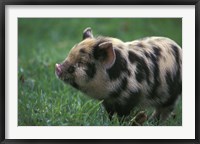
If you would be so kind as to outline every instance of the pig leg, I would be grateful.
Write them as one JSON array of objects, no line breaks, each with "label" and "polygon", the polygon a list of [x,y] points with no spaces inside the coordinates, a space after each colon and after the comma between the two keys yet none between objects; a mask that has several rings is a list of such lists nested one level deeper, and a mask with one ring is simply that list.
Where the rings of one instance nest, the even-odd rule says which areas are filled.
[{"label": "pig leg", "polygon": [[162,111],[160,115],[160,122],[166,121],[173,112],[174,108],[174,105],[170,105],[170,106],[162,108]]},{"label": "pig leg", "polygon": [[155,123],[158,125],[159,124],[160,116],[162,111],[161,108],[157,107],[156,108],[152,114],[149,119],[150,122]]},{"label": "pig leg", "polygon": [[150,121],[155,122],[159,125],[160,124],[161,124],[168,119],[168,118],[172,113],[174,109],[174,105],[169,105],[171,106],[163,107],[157,107],[150,118]]}]

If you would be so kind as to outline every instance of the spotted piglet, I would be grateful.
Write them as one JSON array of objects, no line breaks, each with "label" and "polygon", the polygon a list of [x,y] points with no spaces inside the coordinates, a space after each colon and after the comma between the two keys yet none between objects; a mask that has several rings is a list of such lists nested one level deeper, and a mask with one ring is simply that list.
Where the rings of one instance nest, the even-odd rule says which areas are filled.
[{"label": "spotted piglet", "polygon": [[91,97],[99,100],[103,100],[103,104],[110,117],[115,113],[120,117],[129,115],[131,110],[137,107],[141,107],[146,108],[151,107],[156,108],[151,118],[162,120],[166,120],[170,114],[174,109],[178,97],[182,92],[182,50],[179,45],[169,38],[161,37],[149,37],[129,42],[124,42],[116,38],[100,36],[96,37],[93,36],[91,28],[86,28],[83,33],[83,40],[74,46],[65,60],[61,64],[56,64],[55,71],[58,78],[64,82],[83,92]]}]

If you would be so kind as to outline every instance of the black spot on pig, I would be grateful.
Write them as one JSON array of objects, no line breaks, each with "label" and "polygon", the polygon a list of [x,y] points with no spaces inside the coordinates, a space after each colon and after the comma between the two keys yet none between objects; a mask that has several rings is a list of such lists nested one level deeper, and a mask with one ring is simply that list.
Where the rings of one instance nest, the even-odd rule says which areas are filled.
[{"label": "black spot on pig", "polygon": [[143,80],[147,80],[148,83],[150,83],[149,78],[150,73],[149,69],[147,65],[144,61],[143,59],[142,61],[138,63],[136,69],[137,67],[136,77],[137,81],[141,83]]},{"label": "black spot on pig", "polygon": [[124,104],[117,102],[114,101],[110,102],[110,100],[104,100],[103,104],[106,110],[109,114],[110,119],[115,112],[117,113],[119,117],[121,117],[129,115],[131,111],[134,107],[138,105],[140,97],[141,97],[141,91],[137,90],[139,91],[131,91],[130,89],[129,94],[129,96],[127,97],[123,97],[125,98],[124,100],[125,104]]},{"label": "black spot on pig", "polygon": [[87,67],[85,71],[89,78],[91,79],[95,76],[96,72],[96,68],[94,63],[87,63],[86,66]]},{"label": "black spot on pig", "polygon": [[93,54],[94,58],[98,60],[103,60],[107,58],[108,56],[106,51],[102,49],[98,48],[98,47],[97,45],[94,49]]},{"label": "black spot on pig", "polygon": [[131,90],[129,91],[130,95],[129,98],[127,100],[127,104],[131,106],[132,104],[133,107],[137,106],[140,101],[141,97],[141,90]]},{"label": "black spot on pig", "polygon": [[139,58],[134,52],[130,51],[129,50],[128,55],[129,61],[132,63],[136,62]]},{"label": "black spot on pig", "polygon": [[119,116],[120,117],[126,116],[130,114],[131,110],[135,107],[140,103],[141,93],[141,91],[139,90],[134,90],[136,91],[131,90],[129,91],[129,95],[128,97],[124,97],[125,105],[121,104],[122,105],[117,105],[116,108],[117,113]]},{"label": "black spot on pig", "polygon": [[155,54],[151,53],[150,56],[151,62],[152,60],[153,68],[153,73],[154,81],[153,86],[151,92],[149,96],[149,98],[154,98],[158,96],[157,94],[157,90],[160,84],[160,70],[158,64],[158,59]]},{"label": "black spot on pig", "polygon": [[145,51],[144,54],[147,58],[150,58],[150,54],[149,53]]},{"label": "black spot on pig", "polygon": [[136,75],[136,79],[139,83],[143,82],[141,81],[145,79],[145,74],[143,68],[142,70],[142,65],[141,64],[137,64],[137,69],[136,67],[137,70]]},{"label": "black spot on pig", "polygon": [[108,56],[107,52],[106,51],[106,50],[99,48],[99,45],[102,43],[107,42],[107,40],[101,39],[93,46],[93,55],[96,60],[103,60],[107,58]]},{"label": "black spot on pig", "polygon": [[117,88],[113,91],[110,92],[109,97],[112,98],[117,98],[121,96],[122,91],[126,90],[128,82],[126,77],[124,78],[123,78],[121,82]]},{"label": "black spot on pig", "polygon": [[161,49],[158,47],[153,46],[153,50],[155,55],[157,58],[158,61],[159,59],[159,58],[161,55]]},{"label": "black spot on pig", "polygon": [[128,53],[129,61],[132,63],[137,63],[136,70],[137,68],[136,77],[137,80],[140,84],[143,80],[147,80],[148,83],[150,83],[149,77],[150,75],[150,71],[144,59],[144,58],[141,57],[135,54],[134,52],[130,51]]},{"label": "black spot on pig", "polygon": [[171,45],[173,52],[174,57],[175,57],[178,69],[177,68],[177,73],[176,76],[177,74],[177,79],[180,78],[180,55],[178,49],[175,45]]},{"label": "black spot on pig", "polygon": [[119,50],[114,50],[116,55],[116,59],[114,64],[113,65],[110,69],[107,69],[107,72],[109,76],[110,80],[115,80],[120,77],[120,74],[121,76],[122,72],[126,72],[128,74],[129,72],[127,68],[127,62],[121,54]]},{"label": "black spot on pig", "polygon": [[181,95],[182,89],[182,84],[179,80],[179,75],[177,74],[173,76],[172,73],[171,73],[168,71],[167,70],[165,78],[168,86],[168,91],[170,96],[168,100],[164,103],[163,104],[162,106],[165,107],[169,106],[174,105],[175,101],[179,95],[180,93]]},{"label": "black spot on pig", "polygon": [[126,90],[128,82],[126,76],[124,79],[123,77],[121,84],[121,88],[122,90]]},{"label": "black spot on pig", "polygon": [[138,43],[137,46],[141,48],[144,48],[145,47],[144,44],[140,43]]},{"label": "black spot on pig", "polygon": [[81,54],[82,53],[85,54],[86,52],[83,48],[79,50]]}]

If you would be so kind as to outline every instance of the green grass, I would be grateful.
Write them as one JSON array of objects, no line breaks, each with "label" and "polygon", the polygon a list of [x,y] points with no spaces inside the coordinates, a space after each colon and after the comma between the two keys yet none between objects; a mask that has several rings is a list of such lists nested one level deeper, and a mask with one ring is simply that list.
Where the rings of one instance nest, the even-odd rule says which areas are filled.
[{"label": "green grass", "polygon": [[[102,125],[106,126],[119,125],[119,121],[116,114],[111,122],[108,117],[108,116],[100,102],[89,98],[82,93],[64,84],[56,78],[54,71],[55,63],[62,62],[73,45],[81,40],[82,36],[82,31],[87,27],[92,27],[94,35],[100,35],[116,37],[124,41],[132,41],[132,40],[148,36],[163,36],[168,37],[176,41],[180,45],[182,45],[182,19],[125,19],[78,19],[39,19],[19,18],[18,21],[18,125],[23,126],[68,126],[81,125],[88,126],[94,125],[98,126]],[[181,100],[180,100],[176,109],[177,116],[173,119],[170,119],[163,124],[165,125],[182,125],[182,109]],[[125,121],[122,125],[129,125],[129,121]],[[155,125],[147,121],[144,125]],[[152,110],[148,110],[147,113],[150,114]],[[128,118],[131,119],[132,115]]]}]

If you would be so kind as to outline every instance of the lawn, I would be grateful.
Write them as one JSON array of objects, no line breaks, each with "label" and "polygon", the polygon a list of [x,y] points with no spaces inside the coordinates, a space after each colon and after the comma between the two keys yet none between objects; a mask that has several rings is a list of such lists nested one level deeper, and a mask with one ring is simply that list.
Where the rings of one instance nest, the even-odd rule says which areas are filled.
[{"label": "lawn", "polygon": [[[54,18],[50,19],[44,18],[19,18],[18,21],[18,125],[21,126],[92,126],[98,126],[102,125],[104,126],[119,125],[119,121],[116,114],[111,122],[105,110],[101,105],[102,101],[93,100],[82,93],[64,84],[56,78],[54,70],[56,63],[59,63],[65,59],[69,51],[73,46],[73,45],[82,40],[82,31],[87,27],[91,27],[93,30],[93,34],[97,36],[100,35],[116,37],[124,41],[130,41],[149,36],[163,36],[171,38],[181,46],[182,44],[182,20],[173,18],[157,19],[150,18],[148,19],[116,19],[112,18],[108,19],[104,18],[99,19],[93,18],[85,18],[81,19],[75,18]],[[182,125],[182,104],[180,98],[176,110],[176,117],[166,121],[164,125]],[[120,125],[130,125],[130,121],[126,121]],[[147,121],[144,125],[155,125]],[[145,111],[149,114],[153,111],[152,110]],[[132,115],[128,116],[131,120]]]}]

